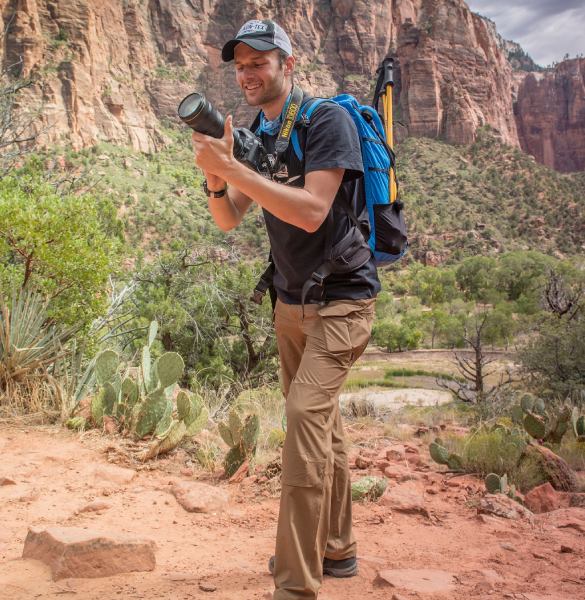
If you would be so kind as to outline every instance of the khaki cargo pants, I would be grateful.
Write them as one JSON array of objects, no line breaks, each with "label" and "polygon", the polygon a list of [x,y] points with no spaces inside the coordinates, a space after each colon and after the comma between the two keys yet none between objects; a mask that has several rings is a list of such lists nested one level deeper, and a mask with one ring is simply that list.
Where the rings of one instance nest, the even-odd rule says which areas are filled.
[{"label": "khaki cargo pants", "polygon": [[337,560],[356,556],[356,544],[352,532],[351,490],[346,448],[338,402],[339,392],[352,364],[363,352],[369,340],[374,313],[375,299],[349,301],[333,301],[325,305],[305,305],[303,318],[301,306],[277,302],[275,310],[275,327],[281,366],[281,380],[286,402],[287,431],[283,452],[282,489],[277,533],[274,576],[275,584],[274,600],[316,599],[322,580],[322,564],[324,556]]}]

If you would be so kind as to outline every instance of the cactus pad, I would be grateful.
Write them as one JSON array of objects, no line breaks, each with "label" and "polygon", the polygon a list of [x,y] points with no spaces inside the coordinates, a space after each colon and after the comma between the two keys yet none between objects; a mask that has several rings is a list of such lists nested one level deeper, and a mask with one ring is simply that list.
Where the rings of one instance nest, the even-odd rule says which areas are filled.
[{"label": "cactus pad", "polygon": [[103,385],[107,382],[111,381],[117,372],[119,367],[120,361],[119,355],[114,350],[105,350],[96,356],[95,369],[96,380],[99,385]]},{"label": "cactus pad", "polygon": [[184,369],[184,362],[181,356],[175,352],[166,352],[155,361],[155,372],[158,378],[160,387],[165,388],[177,383],[181,379]]}]

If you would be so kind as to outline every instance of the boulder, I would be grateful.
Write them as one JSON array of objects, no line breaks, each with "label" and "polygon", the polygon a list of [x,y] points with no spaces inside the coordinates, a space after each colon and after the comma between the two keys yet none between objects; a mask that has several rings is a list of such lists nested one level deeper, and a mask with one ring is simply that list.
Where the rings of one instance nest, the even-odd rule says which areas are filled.
[{"label": "boulder", "polygon": [[569,506],[569,499],[566,494],[556,491],[550,483],[550,481],[543,484],[532,489],[526,494],[524,499],[526,507],[534,513],[541,513],[548,512]]},{"label": "boulder", "polygon": [[555,490],[561,491],[574,492],[577,488],[577,480],[574,472],[569,466],[564,459],[559,456],[547,447],[535,444],[529,444],[523,452],[518,463],[518,468],[523,472],[527,482],[520,491],[525,493],[531,489],[549,481]]},{"label": "boulder", "polygon": [[94,578],[111,576],[121,573],[154,570],[156,562],[155,557],[155,544],[153,540],[135,539],[110,532],[100,532],[78,528],[59,527],[43,529],[31,527],[25,540],[22,557],[41,561],[49,566],[54,580],[65,578]]},{"label": "boulder", "polygon": [[388,507],[392,510],[405,513],[414,514],[422,514],[428,517],[429,513],[425,505],[424,492],[418,485],[409,483],[397,486],[389,487],[381,498],[380,503]]},{"label": "boulder", "polygon": [[188,512],[207,513],[216,512],[222,510],[227,506],[229,499],[229,494],[223,489],[197,482],[177,482],[171,487],[171,492],[175,497],[180,505]]}]

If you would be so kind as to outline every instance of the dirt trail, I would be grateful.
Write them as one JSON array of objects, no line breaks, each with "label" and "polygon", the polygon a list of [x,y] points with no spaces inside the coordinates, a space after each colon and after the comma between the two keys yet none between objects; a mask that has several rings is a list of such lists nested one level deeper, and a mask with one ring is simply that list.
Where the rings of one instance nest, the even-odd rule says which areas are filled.
[{"label": "dirt trail", "polygon": [[[78,435],[57,428],[5,429],[0,429],[0,477],[12,478],[14,485],[0,486],[0,599],[7,600],[79,598],[84,600],[139,599],[186,599],[249,600],[265,598],[273,586],[265,567],[274,545],[278,501],[250,479],[238,484],[217,483],[229,490],[231,501],[226,512],[211,515],[187,513],[169,492],[169,482],[202,477],[203,473],[188,474],[185,465],[184,451],[142,469],[129,484],[117,484],[95,476],[96,465],[120,461],[115,439]],[[499,598],[550,600],[585,598],[585,535],[573,527],[555,528],[559,514],[585,525],[585,509],[574,508],[536,516],[533,523],[477,516],[474,504],[480,494],[478,483],[469,476],[446,482],[445,476],[423,467],[418,474],[429,516],[405,514],[378,504],[355,504],[354,517],[360,562],[360,576],[347,580],[325,579],[319,600],[385,600]],[[101,579],[68,579],[52,582],[48,568],[37,561],[20,559],[29,525],[76,526],[105,531],[123,532],[157,541],[157,566],[153,572],[125,574]],[[390,586],[377,579],[379,569],[439,569],[455,575],[455,588],[448,594],[416,592]],[[75,513],[80,507],[98,498],[110,506],[100,513]],[[560,553],[561,544],[573,550],[569,553]]]}]

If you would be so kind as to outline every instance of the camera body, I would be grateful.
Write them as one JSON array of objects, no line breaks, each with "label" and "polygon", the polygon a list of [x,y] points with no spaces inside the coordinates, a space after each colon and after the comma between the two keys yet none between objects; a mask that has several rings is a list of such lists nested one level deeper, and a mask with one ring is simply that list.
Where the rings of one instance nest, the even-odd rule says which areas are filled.
[{"label": "camera body", "polygon": [[[222,114],[214,108],[204,95],[197,93],[192,93],[185,97],[181,102],[178,108],[178,116],[194,131],[217,138],[223,137],[225,120]],[[233,153],[235,158],[244,165],[264,175],[270,176],[270,164],[269,156],[258,137],[251,130],[244,128],[235,128]]]}]

